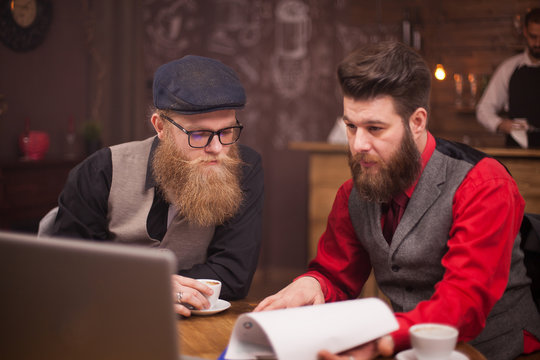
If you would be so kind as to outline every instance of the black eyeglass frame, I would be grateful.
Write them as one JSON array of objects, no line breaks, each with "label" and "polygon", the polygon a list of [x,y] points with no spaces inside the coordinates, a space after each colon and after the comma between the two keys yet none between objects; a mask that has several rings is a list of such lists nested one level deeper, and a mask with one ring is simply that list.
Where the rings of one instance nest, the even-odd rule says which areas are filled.
[{"label": "black eyeglass frame", "polygon": [[[189,131],[184,128],[168,116],[164,114],[160,114],[158,115],[168,121],[182,131],[188,136],[188,143],[190,147],[195,148],[204,148],[208,146],[212,141],[214,136],[216,135],[220,143],[225,146],[227,145],[231,145],[235,143],[239,140],[241,133],[243,129],[243,125],[239,123],[238,119],[235,116],[236,123],[237,125],[224,128],[216,131],[208,130],[197,130]],[[198,132],[204,132],[211,133],[206,144],[203,146],[193,146],[191,143],[191,134]],[[230,129],[239,129],[238,137],[232,142],[228,143],[223,143],[221,137],[221,133]]]}]

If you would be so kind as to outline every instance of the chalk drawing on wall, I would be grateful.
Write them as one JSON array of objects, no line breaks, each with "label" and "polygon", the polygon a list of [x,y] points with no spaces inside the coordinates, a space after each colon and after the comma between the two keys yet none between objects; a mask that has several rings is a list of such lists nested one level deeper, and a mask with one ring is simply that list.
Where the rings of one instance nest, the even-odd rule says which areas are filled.
[{"label": "chalk drawing on wall", "polygon": [[193,30],[196,26],[196,22],[194,14],[197,10],[197,1],[191,0],[182,0],[160,1],[155,5],[153,0],[146,0],[144,10],[145,33],[148,38],[145,45],[150,47],[145,52],[145,58],[147,69],[150,73],[165,62],[183,55],[183,52],[191,46],[191,42],[196,40],[184,34]]},{"label": "chalk drawing on wall", "polygon": [[240,71],[245,75],[247,79],[250,83],[255,84],[259,82],[260,78],[259,74],[252,61],[251,63],[246,56],[238,56],[234,59],[237,64]]},{"label": "chalk drawing on wall", "polygon": [[301,1],[297,0],[281,0],[276,7],[275,14],[275,48],[270,60],[270,64],[272,73],[272,78],[278,94],[286,98],[294,98],[304,93],[309,79],[310,69],[310,62],[307,56],[308,50],[308,45],[311,35],[311,20],[309,16],[309,7]]},{"label": "chalk drawing on wall", "polygon": [[399,29],[398,25],[386,24],[364,24],[361,26],[349,26],[338,23],[336,26],[337,39],[343,48],[344,54],[348,54],[357,47],[371,43],[377,43],[381,41],[398,40]]},{"label": "chalk drawing on wall", "polygon": [[256,127],[259,122],[264,118],[258,114],[257,106],[252,106],[252,103],[260,103],[257,99],[258,95],[258,91],[251,91],[251,86],[258,86],[260,83],[260,74],[258,70],[258,65],[256,60],[242,55],[237,55],[233,61],[237,64],[236,69],[238,69],[239,73],[243,75],[244,83],[247,93],[247,106],[248,110],[242,113],[242,117],[248,117],[250,126]]},{"label": "chalk drawing on wall", "polygon": [[309,16],[309,7],[300,0],[281,0],[276,7],[275,13],[276,17],[275,32],[276,30],[276,52],[280,55],[292,58],[301,58],[306,56],[307,52],[307,44],[311,35],[311,20]]},{"label": "chalk drawing on wall", "polygon": [[252,47],[259,43],[261,37],[260,24],[256,22],[252,21],[252,22],[239,32],[238,37],[239,43],[246,47]]},{"label": "chalk drawing on wall", "polygon": [[309,78],[310,70],[310,60],[305,58],[298,59],[282,57],[274,54],[270,60],[272,75],[277,94],[285,98],[295,98],[301,95],[305,92]]},{"label": "chalk drawing on wall", "polygon": [[368,35],[361,29],[357,27],[351,27],[338,23],[336,26],[336,30],[337,38],[343,49],[343,53],[346,54],[350,53],[356,46],[367,44],[369,41]]},{"label": "chalk drawing on wall", "polygon": [[258,44],[261,38],[261,23],[256,11],[252,11],[258,7],[258,2],[251,2],[247,0],[214,0],[214,16],[215,20],[213,26],[209,39],[208,49],[219,54],[230,55],[237,55],[239,46],[252,47]]},{"label": "chalk drawing on wall", "polygon": [[275,118],[276,134],[273,136],[272,141],[274,148],[279,149],[287,148],[289,141],[300,141],[304,140],[306,131],[305,126],[302,121],[302,117],[297,114],[292,114],[284,110],[280,110]]}]

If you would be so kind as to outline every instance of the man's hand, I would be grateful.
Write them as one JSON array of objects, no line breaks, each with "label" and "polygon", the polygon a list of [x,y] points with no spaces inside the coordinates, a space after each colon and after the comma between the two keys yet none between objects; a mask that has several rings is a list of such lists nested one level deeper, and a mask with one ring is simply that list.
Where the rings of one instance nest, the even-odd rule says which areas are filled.
[{"label": "man's hand", "polygon": [[526,120],[523,119],[519,120],[514,120],[505,118],[499,125],[497,128],[497,131],[502,133],[509,134],[512,132],[510,131],[519,130],[528,130],[529,126]]},{"label": "man's hand", "polygon": [[337,355],[324,350],[320,351],[318,354],[318,360],[365,360],[372,359],[378,356],[391,356],[394,351],[394,345],[392,337],[389,334],[378,339],[365,344]]},{"label": "man's hand", "polygon": [[324,303],[324,296],[319,281],[312,277],[306,276],[300,278],[281,290],[277,293],[264,299],[253,311],[262,311],[296,307],[300,306],[320,304]]},{"label": "man's hand", "polygon": [[176,313],[187,317],[191,315],[190,307],[197,309],[206,309],[210,307],[210,304],[205,296],[209,296],[213,294],[213,290],[201,282],[194,279],[177,275],[172,275],[172,282],[173,298],[175,303],[174,307]]}]

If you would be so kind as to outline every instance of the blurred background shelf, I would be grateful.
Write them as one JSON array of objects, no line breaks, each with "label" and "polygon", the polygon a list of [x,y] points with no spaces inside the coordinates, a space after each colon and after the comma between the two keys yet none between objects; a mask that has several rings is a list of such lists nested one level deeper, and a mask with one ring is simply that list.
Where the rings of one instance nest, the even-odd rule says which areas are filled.
[{"label": "blurred background shelf", "polygon": [[37,232],[39,221],[47,212],[57,204],[57,199],[70,170],[77,164],[77,160],[41,160],[39,161],[8,161],[0,162],[0,228],[28,232]]}]

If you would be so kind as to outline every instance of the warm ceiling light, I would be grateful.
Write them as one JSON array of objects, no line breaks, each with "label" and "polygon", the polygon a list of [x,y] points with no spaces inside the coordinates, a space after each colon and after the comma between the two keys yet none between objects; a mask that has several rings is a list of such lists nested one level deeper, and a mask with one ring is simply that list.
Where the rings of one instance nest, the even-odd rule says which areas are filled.
[{"label": "warm ceiling light", "polygon": [[442,64],[437,64],[434,74],[435,78],[438,80],[444,80],[446,76],[446,73],[444,67],[443,68]]}]

